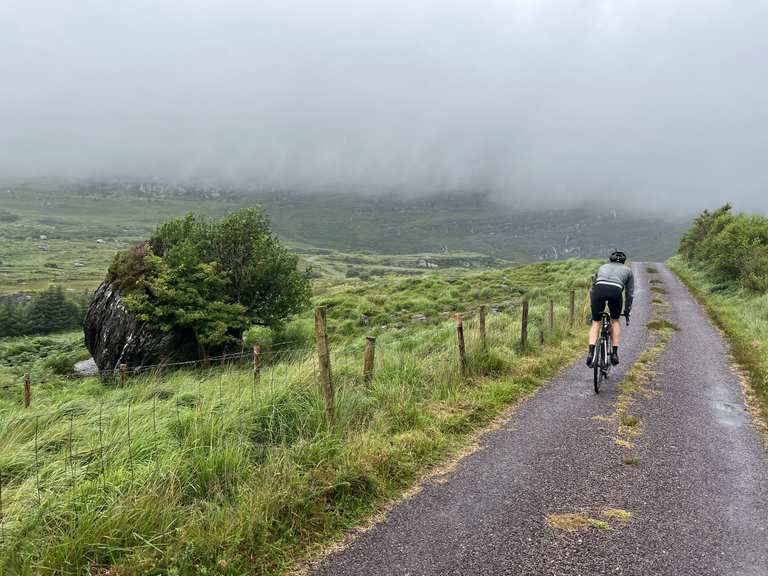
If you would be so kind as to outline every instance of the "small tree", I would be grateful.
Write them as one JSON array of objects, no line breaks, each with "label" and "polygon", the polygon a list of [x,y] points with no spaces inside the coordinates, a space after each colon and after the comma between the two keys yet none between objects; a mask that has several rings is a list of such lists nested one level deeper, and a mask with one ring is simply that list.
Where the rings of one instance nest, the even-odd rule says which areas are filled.
[{"label": "small tree", "polygon": [[310,289],[308,274],[297,271],[298,258],[283,248],[271,231],[268,218],[258,209],[249,209],[234,213],[218,221],[193,215],[168,221],[159,227],[148,243],[116,255],[107,278],[118,286],[126,304],[141,319],[162,332],[185,327],[194,333],[202,357],[207,357],[212,348],[240,341],[244,329],[251,324],[276,327],[290,315],[303,309],[309,303]]}]

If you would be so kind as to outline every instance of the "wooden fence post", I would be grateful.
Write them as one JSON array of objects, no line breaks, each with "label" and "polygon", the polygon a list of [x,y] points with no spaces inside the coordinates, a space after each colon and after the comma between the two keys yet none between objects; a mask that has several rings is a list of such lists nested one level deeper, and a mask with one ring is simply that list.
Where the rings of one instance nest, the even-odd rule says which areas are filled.
[{"label": "wooden fence post", "polygon": [[119,367],[120,377],[120,384],[122,388],[126,385],[127,373],[127,364],[123,363],[121,363]]},{"label": "wooden fence post", "polygon": [[363,374],[366,382],[371,382],[373,378],[374,374],[375,348],[376,338],[369,335],[366,339],[366,346],[364,356],[364,361]]},{"label": "wooden fence post", "polygon": [[481,345],[484,351],[487,347],[486,321],[486,314],[487,308],[484,304],[480,306],[479,315],[479,325]]},{"label": "wooden fence post", "polygon": [[555,320],[554,303],[554,299],[550,297],[549,302],[548,327],[549,332],[554,332]]},{"label": "wooden fence post", "polygon": [[318,307],[315,312],[315,318],[316,340],[322,389],[325,402],[327,420],[330,427],[335,426],[335,402],[333,385],[331,371],[331,366],[327,332],[326,315],[327,312],[326,307]]},{"label": "wooden fence post", "polygon": [[539,330],[539,342],[540,346],[543,346],[545,342],[545,336],[543,328],[540,327]]},{"label": "wooden fence post", "polygon": [[253,347],[253,367],[254,385],[258,385],[260,383],[261,361],[261,348],[259,344],[255,344]]},{"label": "wooden fence post", "polygon": [[29,408],[31,404],[31,378],[29,373],[24,373],[24,407]]},{"label": "wooden fence post", "polygon": [[456,312],[455,317],[459,357],[460,369],[462,376],[466,375],[466,360],[465,345],[462,315]]},{"label": "wooden fence post", "polygon": [[575,322],[575,295],[576,293],[574,289],[571,289],[569,299],[569,326],[572,328]]},{"label": "wooden fence post", "polygon": [[529,307],[529,303],[526,297],[522,303],[521,331],[521,350],[523,353],[527,351],[528,347],[528,329]]}]

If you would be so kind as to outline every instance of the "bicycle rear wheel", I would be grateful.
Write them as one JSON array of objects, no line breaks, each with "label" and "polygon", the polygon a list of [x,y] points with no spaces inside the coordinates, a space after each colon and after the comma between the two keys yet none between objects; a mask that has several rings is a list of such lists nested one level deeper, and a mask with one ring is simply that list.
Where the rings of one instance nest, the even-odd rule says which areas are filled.
[{"label": "bicycle rear wheel", "polygon": [[602,377],[602,365],[603,345],[602,341],[599,346],[595,351],[595,357],[593,360],[593,370],[594,374],[593,378],[594,384],[594,390],[596,394],[599,394],[600,384]]}]

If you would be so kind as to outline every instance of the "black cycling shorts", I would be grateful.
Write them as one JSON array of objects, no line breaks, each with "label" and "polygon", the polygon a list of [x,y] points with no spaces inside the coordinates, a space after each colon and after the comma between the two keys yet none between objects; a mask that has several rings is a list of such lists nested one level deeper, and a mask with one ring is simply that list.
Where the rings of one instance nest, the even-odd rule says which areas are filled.
[{"label": "black cycling shorts", "polygon": [[606,284],[596,284],[592,287],[591,294],[591,299],[592,317],[593,321],[600,321],[607,303],[612,320],[617,320],[620,318],[623,306],[623,290],[617,286]]}]

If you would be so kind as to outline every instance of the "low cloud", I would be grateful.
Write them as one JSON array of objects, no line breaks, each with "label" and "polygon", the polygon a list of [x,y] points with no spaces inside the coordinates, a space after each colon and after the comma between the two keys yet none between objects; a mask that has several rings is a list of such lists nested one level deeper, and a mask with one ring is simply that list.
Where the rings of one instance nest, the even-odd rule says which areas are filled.
[{"label": "low cloud", "polygon": [[541,0],[460,2],[377,0],[371,2],[274,0],[202,2],[131,0],[124,2],[6,0],[0,8],[0,178],[52,176],[194,179],[246,183],[256,187],[414,194],[441,191],[486,191],[503,200],[549,206],[602,201],[619,206],[689,210],[731,199],[745,208],[765,209],[768,186],[768,82],[763,67],[768,55],[768,5],[760,1],[668,0]]}]

